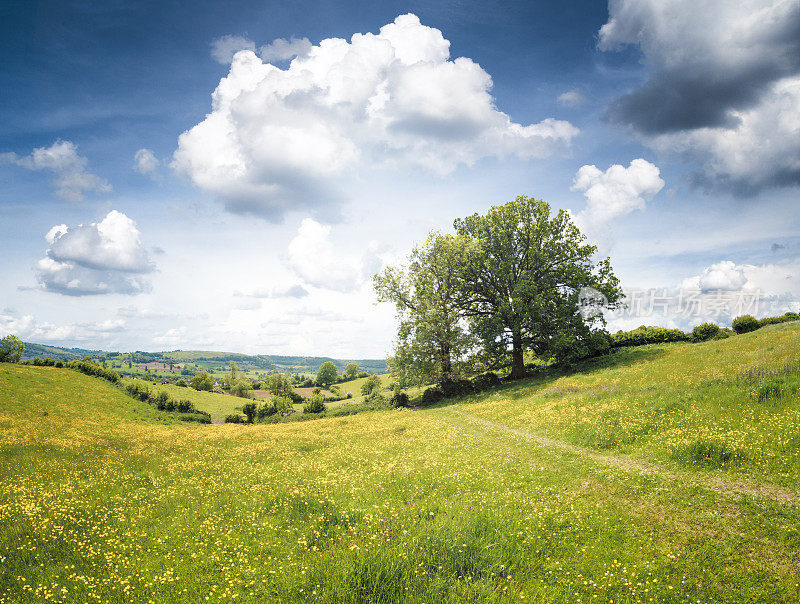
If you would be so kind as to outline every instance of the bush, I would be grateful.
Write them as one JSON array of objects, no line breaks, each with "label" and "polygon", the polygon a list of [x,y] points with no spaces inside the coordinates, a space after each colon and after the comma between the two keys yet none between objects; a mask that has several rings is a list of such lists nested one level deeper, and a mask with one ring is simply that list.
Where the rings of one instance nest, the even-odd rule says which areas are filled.
[{"label": "bush", "polygon": [[260,421],[277,413],[277,409],[274,400],[268,400],[261,404],[258,408],[256,415],[257,419]]},{"label": "bush", "polygon": [[131,396],[136,399],[144,402],[148,402],[150,398],[150,393],[148,388],[143,384],[135,383],[131,383],[125,386],[125,391]]},{"label": "bush", "polygon": [[186,399],[184,399],[177,402],[176,407],[176,411],[183,413],[190,413],[195,411],[194,407],[191,401]]},{"label": "bush", "polygon": [[762,319],[758,321],[759,327],[776,324],[785,323],[785,322],[797,320],[797,314],[795,313],[788,312],[783,315],[775,317],[767,317]]},{"label": "bush", "polygon": [[436,403],[440,401],[444,398],[444,394],[439,388],[435,387],[430,387],[425,390],[421,398],[421,404],[428,405]]},{"label": "bush", "polygon": [[703,342],[709,340],[718,334],[720,330],[719,326],[713,323],[706,322],[699,325],[694,328],[691,336],[692,342]]},{"label": "bush", "polygon": [[455,380],[447,379],[449,380],[444,380],[439,384],[439,388],[445,398],[448,398],[470,394],[475,391],[472,384],[469,380]]},{"label": "bush", "polygon": [[242,410],[247,419],[247,423],[253,423],[256,416],[257,410],[257,405],[255,401],[251,401],[243,405]]},{"label": "bush", "polygon": [[375,390],[380,391],[381,387],[381,380],[379,376],[373,374],[367,378],[365,382],[361,385],[361,394],[365,396],[370,396]]},{"label": "bush", "polygon": [[393,394],[390,400],[390,404],[395,408],[408,407],[410,402],[408,394],[398,389]]},{"label": "bush", "polygon": [[120,376],[114,371],[106,368],[96,363],[88,358],[84,358],[86,359],[69,361],[66,365],[66,367],[79,371],[87,375],[104,379],[116,384],[121,380]]},{"label": "bush", "polygon": [[64,367],[64,363],[62,361],[58,360],[59,361],[56,361],[54,366],[57,368],[62,368]]},{"label": "bush", "polygon": [[732,329],[738,334],[743,334],[757,330],[760,326],[759,321],[751,315],[743,315],[733,320],[732,325]]},{"label": "bush", "polygon": [[201,391],[211,391],[214,385],[213,379],[207,372],[203,371],[193,376],[189,381],[189,385],[196,390]]},{"label": "bush", "polygon": [[51,358],[36,358],[32,359],[30,363],[35,366],[55,366],[55,360]]},{"label": "bush", "polygon": [[324,402],[324,396],[320,393],[315,393],[310,397],[309,401],[305,404],[303,409],[304,413],[320,413],[324,412],[326,408]]},{"label": "bush", "polygon": [[611,336],[611,347],[634,346],[672,342],[685,341],[688,339],[687,335],[679,329],[672,329],[660,327],[642,326],[627,332],[619,331]]},{"label": "bush", "polygon": [[224,423],[241,424],[246,423],[246,418],[239,414],[230,414],[225,416]]},{"label": "bush", "polygon": [[471,380],[474,391],[484,391],[501,384],[499,377],[493,372],[488,372],[474,377]]},{"label": "bush", "polygon": [[184,387],[188,387],[188,384],[185,379],[181,378],[176,381],[176,386]]}]

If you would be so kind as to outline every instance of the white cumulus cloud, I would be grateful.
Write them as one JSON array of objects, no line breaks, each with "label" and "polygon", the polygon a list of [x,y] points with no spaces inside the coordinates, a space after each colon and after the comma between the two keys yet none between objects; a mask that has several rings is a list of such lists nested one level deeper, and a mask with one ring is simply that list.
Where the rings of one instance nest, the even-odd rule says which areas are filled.
[{"label": "white cumulus cloud", "polygon": [[147,274],[156,269],[140,240],[140,234],[134,221],[121,212],[112,210],[101,222],[69,228],[65,224],[52,227],[45,237],[50,245],[45,257],[36,264],[36,277],[42,289],[73,296],[114,293],[135,294],[149,291],[151,287]]},{"label": "white cumulus cloud", "polygon": [[111,191],[111,185],[104,179],[87,171],[88,159],[78,154],[76,145],[69,141],[58,140],[49,147],[35,148],[28,156],[20,156],[15,153],[6,153],[0,154],[0,162],[14,164],[35,171],[45,170],[55,173],[56,177],[53,183],[56,188],[56,194],[70,201],[81,201],[84,197],[85,192],[90,191],[104,193]]},{"label": "white cumulus cloud", "polygon": [[134,169],[141,174],[149,174],[154,172],[158,167],[160,162],[155,155],[150,149],[142,148],[135,153],[134,160]]},{"label": "white cumulus cloud", "polygon": [[662,189],[665,183],[661,178],[659,168],[644,159],[639,158],[631,161],[628,167],[616,164],[603,171],[592,165],[584,165],[578,170],[571,189],[575,191],[582,191],[587,201],[586,208],[576,216],[576,221],[580,227],[590,229],[600,227],[612,220],[630,213],[635,210],[645,210],[646,203]]},{"label": "white cumulus cloud", "polygon": [[450,59],[450,44],[438,29],[423,26],[415,15],[408,14],[381,28],[379,34],[354,34],[350,40],[327,38],[292,60],[287,69],[280,69],[247,50],[235,53],[228,76],[222,79],[212,95],[212,110],[203,121],[181,135],[171,165],[189,177],[195,185],[220,197],[231,212],[256,214],[276,221],[289,209],[321,209],[338,203],[337,176],[368,166],[401,165],[443,175],[488,156],[544,157],[569,144],[578,131],[571,123],[550,118],[528,126],[514,122],[494,105],[491,76],[469,58]]},{"label": "white cumulus cloud", "polygon": [[236,35],[225,35],[214,40],[211,45],[211,55],[214,60],[221,64],[226,65],[230,63],[233,57],[238,51],[245,50],[255,51],[255,43],[251,40],[245,37]]},{"label": "white cumulus cloud", "polygon": [[313,46],[311,42],[306,38],[295,38],[293,37],[289,40],[282,38],[275,39],[270,43],[263,46],[259,49],[259,55],[262,60],[270,62],[275,61],[284,61],[299,56],[306,56]]},{"label": "white cumulus cloud", "polygon": [[343,292],[354,291],[381,268],[381,262],[375,251],[374,245],[363,255],[359,258],[337,252],[331,240],[331,226],[321,224],[309,218],[302,221],[297,234],[288,245],[288,266],[298,277],[311,286]]}]

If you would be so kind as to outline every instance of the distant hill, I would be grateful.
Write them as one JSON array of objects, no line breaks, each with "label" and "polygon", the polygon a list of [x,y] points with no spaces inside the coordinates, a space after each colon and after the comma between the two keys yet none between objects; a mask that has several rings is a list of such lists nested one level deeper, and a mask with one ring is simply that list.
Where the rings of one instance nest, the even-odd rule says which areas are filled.
[{"label": "distant hill", "polygon": [[[226,365],[232,360],[244,370],[274,371],[296,373],[315,373],[324,362],[331,361],[336,365],[340,372],[351,362],[357,363],[362,371],[378,373],[385,373],[387,368],[386,359],[336,359],[328,357],[276,355],[248,355],[239,353],[212,351],[177,351],[151,352],[135,351],[136,362],[148,362],[162,359],[183,364],[197,364],[203,368],[216,363]],[[97,359],[111,359],[123,356],[127,358],[130,353],[125,353],[75,348],[65,348],[25,342],[24,359],[47,357],[64,361],[90,356]]]}]

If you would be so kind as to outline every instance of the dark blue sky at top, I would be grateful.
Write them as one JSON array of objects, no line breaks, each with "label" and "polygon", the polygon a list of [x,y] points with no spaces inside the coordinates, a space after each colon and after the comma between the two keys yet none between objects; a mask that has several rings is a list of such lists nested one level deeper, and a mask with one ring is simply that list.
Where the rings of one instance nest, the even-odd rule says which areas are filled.
[{"label": "dark blue sky at top", "polygon": [[60,2],[5,2],[0,15],[3,64],[0,76],[3,151],[29,152],[32,147],[48,145],[58,138],[74,141],[97,169],[113,179],[116,168],[104,164],[119,153],[129,158],[136,149],[148,146],[164,157],[174,149],[177,135],[197,123],[210,107],[210,94],[227,69],[210,58],[210,42],[224,34],[244,34],[260,45],[279,37],[308,37],[314,44],[327,37],[349,37],[356,32],[374,32],[403,12],[415,12],[424,24],[439,28],[451,43],[451,55],[471,57],[493,76],[498,107],[523,124],[552,115],[557,95],[577,83],[593,80],[593,94],[602,94],[603,84],[596,82],[598,61],[605,66],[603,81],[615,88],[614,74],[627,79],[636,68],[636,58],[623,53],[598,53],[595,49],[596,32],[608,17],[605,2],[238,2]]}]

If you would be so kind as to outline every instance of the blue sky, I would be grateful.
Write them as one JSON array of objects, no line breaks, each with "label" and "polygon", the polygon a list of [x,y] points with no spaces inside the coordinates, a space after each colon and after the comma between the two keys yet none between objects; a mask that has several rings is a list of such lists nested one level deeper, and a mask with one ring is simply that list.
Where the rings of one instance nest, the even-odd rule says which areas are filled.
[{"label": "blue sky", "polygon": [[[692,291],[705,299],[759,295],[759,315],[798,309],[800,269],[797,210],[800,175],[800,10],[796,2],[765,0],[755,2],[619,1],[600,2],[305,2],[171,3],[9,2],[0,7],[2,67],[0,71],[0,193],[0,329],[33,341],[110,349],[212,348],[247,352],[382,356],[391,349],[393,310],[374,305],[368,276],[386,263],[398,262],[431,228],[448,229],[454,219],[526,193],[566,209],[612,261],[626,288]],[[731,313],[690,315],[675,311],[656,316],[611,316],[612,328],[654,323],[687,327],[709,317],[725,323]]]}]

